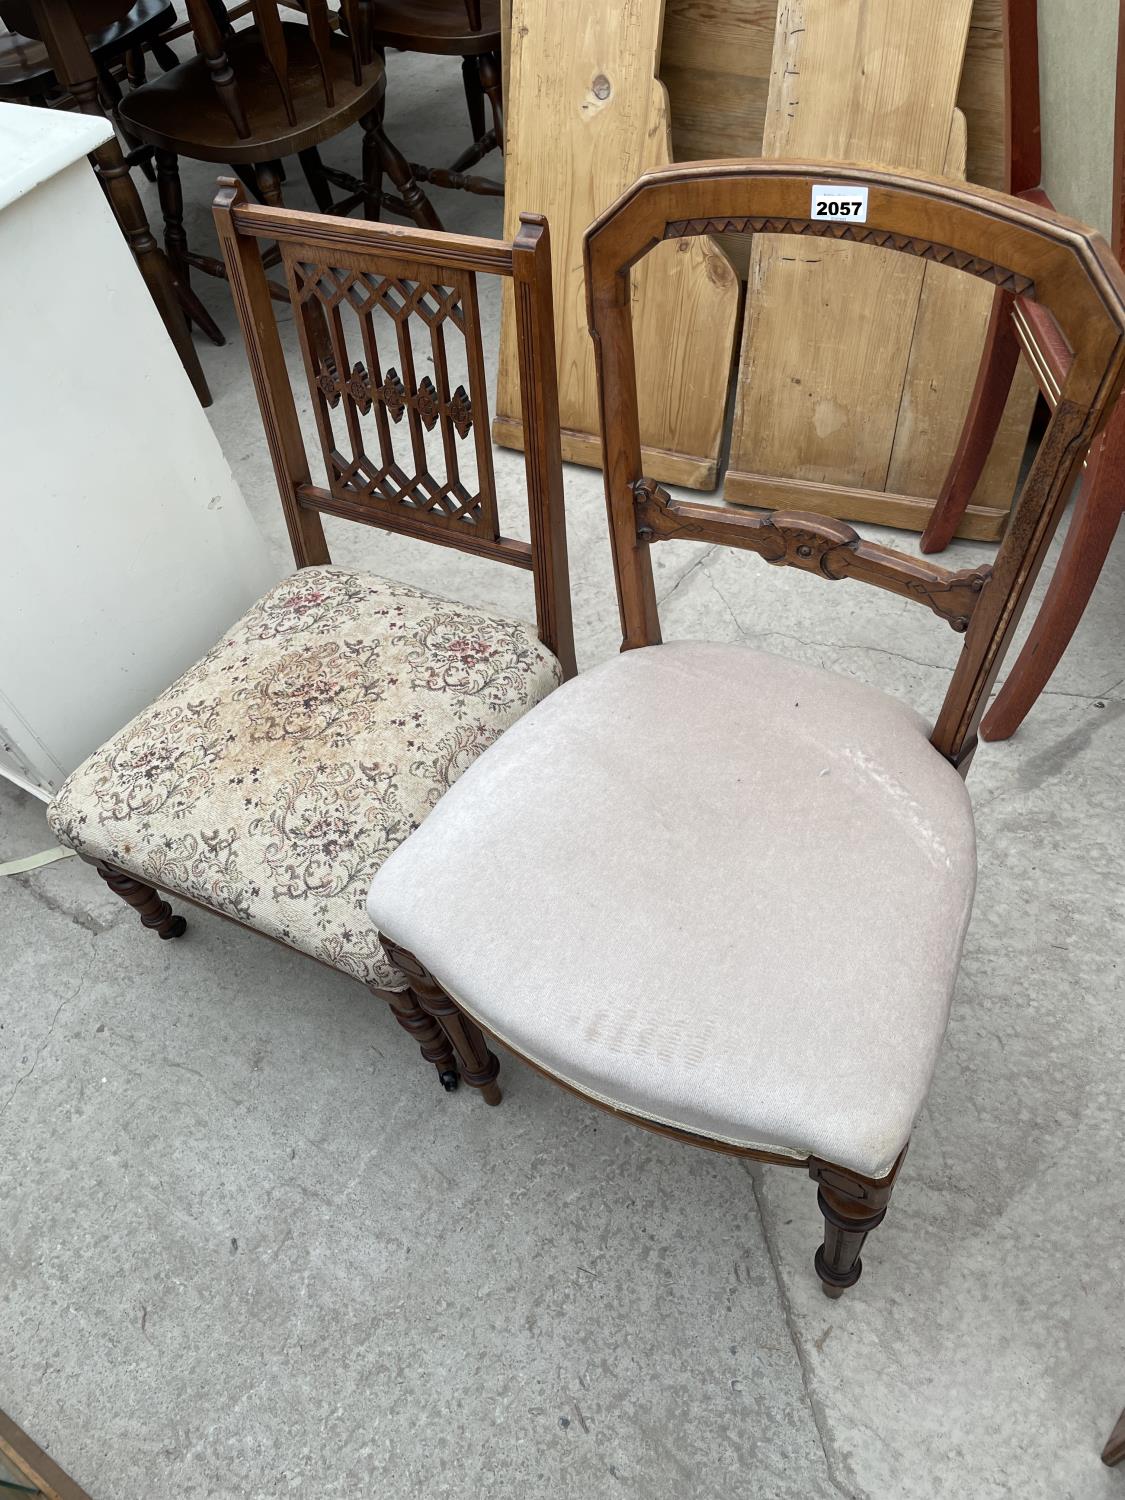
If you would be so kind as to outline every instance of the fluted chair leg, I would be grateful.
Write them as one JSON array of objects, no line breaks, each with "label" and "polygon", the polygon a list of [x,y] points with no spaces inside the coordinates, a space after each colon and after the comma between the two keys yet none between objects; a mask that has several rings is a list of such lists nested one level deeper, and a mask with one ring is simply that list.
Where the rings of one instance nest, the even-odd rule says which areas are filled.
[{"label": "fluted chair leg", "polygon": [[455,1056],[449,1040],[438,1021],[423,1010],[412,990],[390,991],[370,985],[371,992],[387,1002],[398,1024],[411,1035],[418,1044],[423,1059],[435,1067],[442,1087],[448,1092],[454,1091],[459,1083]]},{"label": "fluted chair leg", "polygon": [[383,946],[390,960],[407,975],[413,995],[423,1010],[438,1023],[455,1051],[463,1081],[480,1091],[487,1105],[496,1105],[501,1102],[502,1093],[496,1081],[499,1071],[499,1061],[489,1048],[483,1033],[474,1021],[463,1014],[434,977],[415,956],[381,935]]}]

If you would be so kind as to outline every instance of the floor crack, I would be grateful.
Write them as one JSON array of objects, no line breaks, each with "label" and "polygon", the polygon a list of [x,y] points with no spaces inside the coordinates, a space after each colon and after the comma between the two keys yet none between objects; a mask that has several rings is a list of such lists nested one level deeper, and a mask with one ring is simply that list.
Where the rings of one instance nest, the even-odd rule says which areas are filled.
[{"label": "floor crack", "polygon": [[17,887],[23,890],[33,899],[54,913],[61,916],[94,935],[100,935],[116,925],[129,912],[127,908],[112,918],[103,920],[59,900],[33,881],[31,874],[23,874],[9,877]]},{"label": "floor crack", "polygon": [[666,601],[674,595],[688,578],[705,564],[710,555],[718,550],[719,544],[711,544],[705,547],[701,555],[685,570],[668,590],[657,599],[657,608],[661,607]]},{"label": "floor crack", "polygon": [[750,1178],[752,1190],[762,1227],[763,1236],[781,1303],[784,1321],[797,1358],[803,1388],[823,1454],[827,1478],[834,1489],[848,1500],[865,1500],[861,1493],[839,1477],[837,1460],[822,1404],[812,1389],[812,1380],[806,1354],[800,1337],[774,1245],[770,1235],[765,1207],[761,1196],[759,1174],[749,1162],[743,1160],[742,1165]]},{"label": "floor crack", "polygon": [[95,959],[92,955],[74,990],[60,1001],[48,1027],[36,1050],[30,1066],[16,1081],[3,1105],[0,1105],[0,1120],[4,1117],[22,1085],[32,1076],[51,1037],[64,1008],[77,998],[84,986]]}]

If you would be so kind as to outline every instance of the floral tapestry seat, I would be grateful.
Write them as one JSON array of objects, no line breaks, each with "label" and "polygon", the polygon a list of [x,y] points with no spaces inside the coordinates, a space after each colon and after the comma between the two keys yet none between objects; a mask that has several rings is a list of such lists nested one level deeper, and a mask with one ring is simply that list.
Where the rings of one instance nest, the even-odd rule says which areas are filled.
[{"label": "floral tapestry seat", "polygon": [[380,989],[401,990],[407,981],[386,959],[363,906],[372,878],[386,857],[416,828],[450,785],[500,734],[560,683],[561,668],[531,627],[369,574],[335,567],[307,567],[280,583],[249,610],[208,654],[70,776],[47,812],[54,835],[79,853],[234,918]]}]

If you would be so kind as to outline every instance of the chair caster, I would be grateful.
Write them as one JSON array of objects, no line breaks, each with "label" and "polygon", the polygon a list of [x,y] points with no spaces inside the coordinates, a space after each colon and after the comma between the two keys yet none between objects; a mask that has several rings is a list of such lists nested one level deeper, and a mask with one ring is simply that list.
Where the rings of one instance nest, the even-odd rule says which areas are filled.
[{"label": "chair caster", "polygon": [[439,1080],[443,1088],[447,1092],[452,1092],[457,1089],[459,1082],[459,1077],[456,1071],[450,1070],[443,1070],[439,1075]]},{"label": "chair caster", "polygon": [[181,915],[175,915],[159,933],[160,938],[167,940],[177,938],[183,935],[187,928],[186,919]]}]

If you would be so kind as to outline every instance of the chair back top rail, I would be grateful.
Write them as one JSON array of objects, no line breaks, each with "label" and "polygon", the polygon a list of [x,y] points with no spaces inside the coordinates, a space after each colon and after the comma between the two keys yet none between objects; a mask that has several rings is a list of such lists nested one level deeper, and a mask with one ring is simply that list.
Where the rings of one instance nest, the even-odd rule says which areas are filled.
[{"label": "chair back top rail", "polygon": [[[936,748],[954,764],[967,770],[992,685],[1086,452],[1125,381],[1125,275],[1101,235],[1034,204],[947,180],[851,164],[752,160],[679,164],[646,173],[588,229],[584,243],[588,312],[598,372],[606,495],[625,649],[659,643],[660,633],[649,546],[667,536],[691,537],[755,551],[774,564],[798,567],[830,580],[849,576],[922,603],[964,635],[962,650],[931,737]],[[631,322],[630,269],[663,240],[730,232],[814,235],[925,258],[985,280],[1048,308],[1073,352],[1051,420],[1012,509],[1008,529],[993,566],[955,572],[870,542],[839,520],[813,514],[676,502],[643,475]],[[866,187],[867,211],[864,221],[819,221],[811,208],[814,186]]]},{"label": "chair back top rail", "polygon": [[[532,572],[539,636],[555,653],[569,677],[575,670],[565,532],[548,225],[540,216],[524,215],[515,241],[508,243],[248,204],[241,185],[224,179],[214,205],[214,217],[243,334],[297,566],[329,562],[321,515],[327,514],[447,546]],[[477,283],[481,271],[513,280],[526,444],[524,457],[531,541],[503,536],[499,522]],[[327,481],[314,484],[261,250],[262,240],[278,243]]]}]

